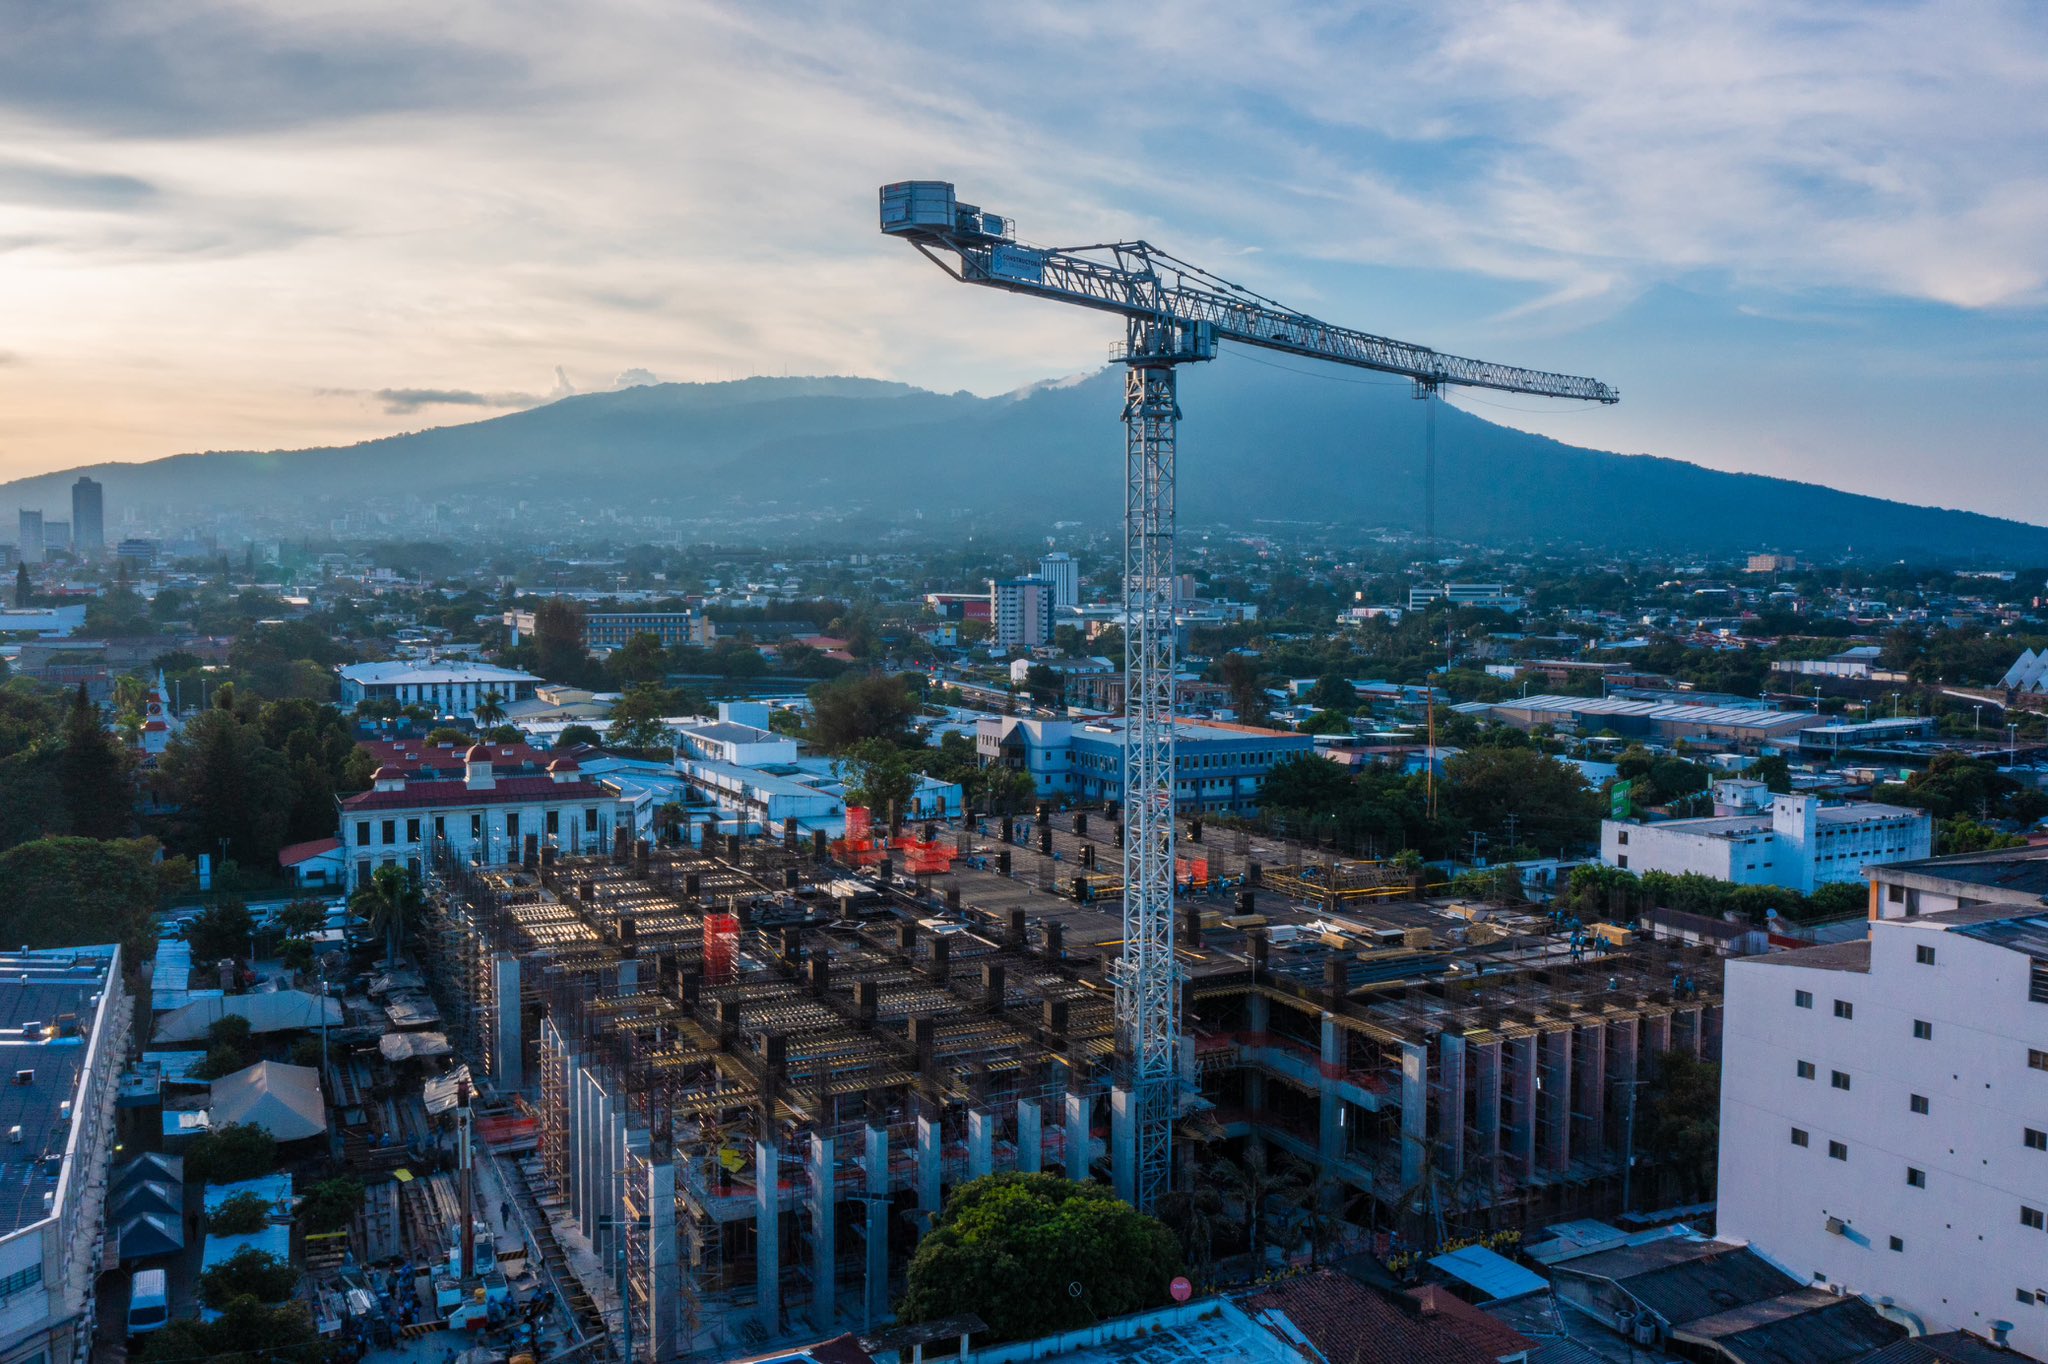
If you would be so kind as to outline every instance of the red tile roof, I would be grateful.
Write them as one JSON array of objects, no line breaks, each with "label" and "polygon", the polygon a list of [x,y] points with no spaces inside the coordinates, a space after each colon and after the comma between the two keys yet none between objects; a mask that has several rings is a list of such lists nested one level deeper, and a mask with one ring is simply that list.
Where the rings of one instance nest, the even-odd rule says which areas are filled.
[{"label": "red tile roof", "polygon": [[[357,745],[367,752],[376,766],[396,768],[410,777],[424,771],[461,775],[469,748],[464,746],[446,747],[425,744],[423,737],[404,740],[363,740]],[[538,770],[543,767],[549,755],[520,742],[488,745],[493,767],[501,771],[529,767]]]},{"label": "red tile roof", "polygon": [[1464,1337],[1493,1351],[1497,1358],[1533,1349],[1534,1343],[1502,1322],[1440,1285],[1427,1285],[1409,1292],[1409,1296],[1419,1304],[1425,1317],[1438,1316],[1456,1328]]},{"label": "red tile roof", "polygon": [[339,850],[342,846],[339,838],[330,837],[289,845],[281,849],[278,855],[279,864],[283,866],[293,866],[326,853]]},{"label": "red tile roof", "polygon": [[1438,1364],[1495,1364],[1501,1355],[1532,1347],[1527,1340],[1509,1350],[1495,1350],[1496,1332],[1483,1337],[1447,1312],[1424,1312],[1409,1299],[1410,1310],[1336,1271],[1326,1269],[1288,1282],[1248,1300],[1252,1312],[1277,1311],[1285,1315],[1332,1364],[1414,1364],[1414,1360]]},{"label": "red tile roof", "polygon": [[490,789],[470,789],[462,780],[410,780],[402,790],[362,792],[344,799],[341,807],[348,812],[441,806],[448,807],[541,801],[582,801],[616,799],[615,789],[592,781],[560,782],[544,776],[500,776]]}]

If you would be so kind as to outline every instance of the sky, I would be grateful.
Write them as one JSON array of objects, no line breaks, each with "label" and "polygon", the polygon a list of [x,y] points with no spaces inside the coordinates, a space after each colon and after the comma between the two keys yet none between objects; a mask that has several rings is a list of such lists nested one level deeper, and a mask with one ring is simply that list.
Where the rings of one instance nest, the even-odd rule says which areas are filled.
[{"label": "sky", "polygon": [[1620,406],[1587,408],[1492,393],[1452,398],[1481,416],[1597,448],[1644,452],[2048,523],[2048,479],[2038,478],[2048,411],[2048,7],[2037,3],[1768,0],[1682,5],[1576,0],[1439,4],[762,3],[703,0],[179,0],[71,0],[12,9],[0,47],[0,478],[195,450],[305,447],[469,420],[626,383],[848,373],[990,394],[1100,365],[1119,329],[1106,316],[958,286],[875,227],[878,184],[942,178],[1041,245],[1140,237],[1307,313],[1460,354],[1599,377],[1621,389]]}]

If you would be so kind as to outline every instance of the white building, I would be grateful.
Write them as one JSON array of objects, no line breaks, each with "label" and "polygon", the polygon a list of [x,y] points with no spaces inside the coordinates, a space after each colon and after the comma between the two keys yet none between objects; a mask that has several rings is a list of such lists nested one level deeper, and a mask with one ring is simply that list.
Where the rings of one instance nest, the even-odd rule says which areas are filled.
[{"label": "white building", "polygon": [[1932,819],[1925,810],[1870,803],[1824,806],[1812,795],[1776,795],[1767,811],[1746,815],[1674,820],[1651,824],[1608,819],[1602,822],[1601,861],[1605,865],[1635,872],[1694,873],[1741,885],[1772,885],[1807,893],[1829,883],[1860,881],[1870,866],[1927,857],[1932,849]]},{"label": "white building", "polygon": [[1051,585],[1054,607],[1059,608],[1070,608],[1078,605],[1078,562],[1065,551],[1054,551],[1040,558],[1035,577]]},{"label": "white building", "polygon": [[990,616],[993,646],[999,649],[1040,647],[1050,643],[1053,631],[1054,591],[1052,584],[1036,578],[990,581]]},{"label": "white building", "polygon": [[371,699],[385,699],[401,705],[421,704],[433,710],[437,716],[469,719],[485,696],[495,696],[501,706],[532,698],[543,679],[521,671],[479,663],[391,661],[350,665],[340,669],[341,705],[352,709]]},{"label": "white building", "polygon": [[420,873],[442,843],[458,861],[498,864],[520,861],[528,838],[570,854],[610,849],[616,827],[632,829],[630,815],[616,787],[587,778],[573,758],[551,758],[522,744],[428,747],[417,741],[363,743],[378,763],[371,789],[342,800],[340,840],[346,855],[350,887],[362,886],[378,866],[399,865]]},{"label": "white building", "polygon": [[[1039,796],[1087,803],[1122,800],[1125,722],[1115,718],[1084,722],[984,716],[977,725],[977,754],[984,766],[998,763],[1031,775]],[[1176,722],[1176,808],[1186,812],[1239,811],[1254,808],[1267,773],[1278,763],[1314,753],[1314,736],[1235,724],[1182,720]]]},{"label": "white building", "polygon": [[98,947],[0,953],[0,1010],[9,1021],[0,1031],[12,1073],[4,1119],[10,1140],[8,1196],[0,1202],[0,1364],[75,1364],[93,1355],[95,1283],[107,1256],[106,1191],[115,1136],[114,1107],[131,1024],[130,1003],[123,986],[118,946]]},{"label": "white building", "polygon": [[[1742,1240],[1816,1286],[1895,1302],[1932,1331],[1960,1329],[1987,1335],[2009,1321],[2013,1346],[2035,1358],[2048,1358],[2048,908],[2048,865],[2034,849],[2015,859],[1996,854],[1924,861],[1873,873],[1876,918],[1865,940],[1730,962],[1725,981],[1719,1207],[1721,1237]],[[1972,903],[1985,888],[2002,903]]]}]

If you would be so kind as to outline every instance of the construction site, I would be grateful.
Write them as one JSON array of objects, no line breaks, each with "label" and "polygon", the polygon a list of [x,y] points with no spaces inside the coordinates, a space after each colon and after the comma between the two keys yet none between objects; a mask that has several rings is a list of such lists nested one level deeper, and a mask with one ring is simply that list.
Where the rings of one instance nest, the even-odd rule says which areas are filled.
[{"label": "construction site", "polygon": [[[852,815],[846,839],[708,837],[703,848],[618,841],[609,856],[565,857],[530,843],[519,866],[436,865],[436,911],[414,941],[448,1033],[492,1107],[514,1106],[535,1121],[538,1142],[518,1176],[608,1282],[585,1285],[638,1357],[737,1351],[790,1334],[873,1327],[886,1319],[914,1247],[954,1185],[994,1171],[1044,1170],[1103,1180],[1129,1198],[1138,1177],[1137,1107],[1113,978],[1123,945],[1122,826],[1111,813],[1039,811],[1035,818],[918,826],[892,839]],[[1625,928],[1561,920],[1535,907],[1469,905],[1430,896],[1419,872],[1331,859],[1296,844],[1186,825],[1174,869],[1179,1070],[1174,1116],[1175,1183],[1254,1144],[1305,1163],[1336,1221],[1368,1248],[1419,1247],[1626,1209],[1638,1095],[1666,1054],[1718,1055],[1721,963],[1710,952],[1636,940]]]}]

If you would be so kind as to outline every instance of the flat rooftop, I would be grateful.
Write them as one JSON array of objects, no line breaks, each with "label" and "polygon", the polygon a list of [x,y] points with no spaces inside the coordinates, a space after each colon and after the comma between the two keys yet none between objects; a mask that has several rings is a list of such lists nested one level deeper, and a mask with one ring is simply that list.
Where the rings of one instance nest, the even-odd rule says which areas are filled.
[{"label": "flat rooftop", "polygon": [[116,950],[112,946],[0,953],[0,1062],[6,1083],[0,1085],[0,1129],[21,1131],[19,1141],[0,1145],[0,1236],[9,1235],[45,1218],[44,1195],[55,1191],[70,1130],[65,1107],[77,1098],[87,1049]]}]

